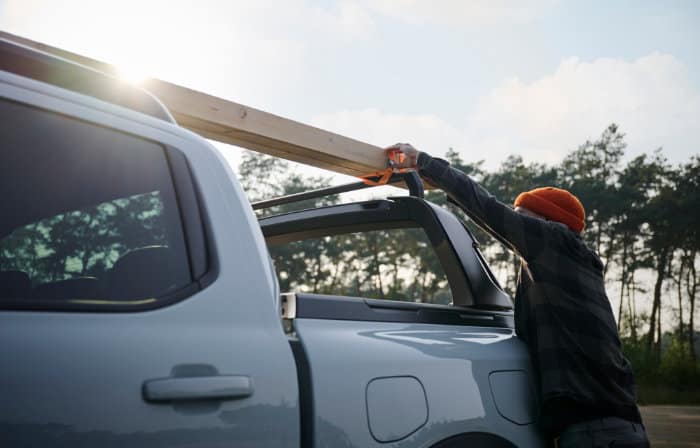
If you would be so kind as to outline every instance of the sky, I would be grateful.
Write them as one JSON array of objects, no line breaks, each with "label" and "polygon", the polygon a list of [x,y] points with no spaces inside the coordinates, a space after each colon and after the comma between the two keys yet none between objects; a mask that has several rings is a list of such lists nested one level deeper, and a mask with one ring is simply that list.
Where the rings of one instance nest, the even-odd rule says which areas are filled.
[{"label": "sky", "polygon": [[[0,0],[0,29],[119,65],[131,76],[154,76],[380,146],[406,141],[431,154],[442,155],[452,146],[468,161],[484,160],[487,169],[494,169],[510,154],[520,154],[525,160],[554,164],[586,140],[596,138],[609,123],[616,122],[627,135],[628,158],[661,147],[672,163],[682,162],[700,151],[700,1],[682,1],[430,0],[257,0],[253,1],[101,0]],[[235,165],[240,152],[221,146]]]},{"label": "sky", "polygon": [[[153,76],[383,147],[404,141],[434,155],[442,155],[451,147],[459,151],[466,162],[484,161],[485,168],[494,171],[509,154],[521,155],[527,162],[556,163],[588,139],[594,139],[613,121],[626,133],[627,159],[662,147],[672,164],[681,163],[700,153],[700,1],[593,0],[587,1],[545,0],[199,0],[0,0],[0,29],[120,66],[129,77]],[[216,143],[235,169],[242,153],[240,149]],[[392,187],[348,194],[350,200],[386,194]],[[305,174],[331,173],[295,166]],[[335,175],[335,184],[349,178]]]}]

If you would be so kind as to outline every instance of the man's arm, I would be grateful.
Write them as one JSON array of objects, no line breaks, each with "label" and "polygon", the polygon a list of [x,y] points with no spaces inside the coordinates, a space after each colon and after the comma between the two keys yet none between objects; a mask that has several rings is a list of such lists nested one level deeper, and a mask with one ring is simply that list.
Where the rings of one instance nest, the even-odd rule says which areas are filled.
[{"label": "man's arm", "polygon": [[536,256],[543,247],[548,229],[546,221],[517,213],[513,209],[499,201],[487,191],[464,173],[451,167],[447,161],[432,157],[425,153],[417,152],[416,168],[421,175],[447,193],[454,200],[464,208],[471,219],[481,226],[486,227],[507,242],[514,251],[526,259]]}]

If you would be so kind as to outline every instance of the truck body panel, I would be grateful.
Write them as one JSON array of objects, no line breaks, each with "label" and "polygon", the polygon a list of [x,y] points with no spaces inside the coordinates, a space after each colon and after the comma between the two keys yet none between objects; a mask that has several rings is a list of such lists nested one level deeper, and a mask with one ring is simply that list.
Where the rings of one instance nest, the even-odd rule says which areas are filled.
[{"label": "truck body panel", "polygon": [[[489,384],[489,375],[495,371],[530,371],[529,359],[521,341],[514,336],[512,329],[487,327],[397,323],[389,322],[347,321],[297,318],[293,324],[308,354],[313,385],[315,418],[314,426],[316,446],[353,447],[428,447],[448,438],[467,433],[493,432],[492,428],[499,428],[497,435],[517,446],[537,446],[542,442],[530,425],[519,425],[504,419],[496,409]],[[406,404],[401,401],[403,394],[389,385],[370,387],[377,379],[413,378],[421,384],[425,394],[426,406],[413,400]],[[384,386],[396,397],[390,404],[391,415],[370,414],[371,394],[380,394]],[[414,431],[391,431],[395,421],[411,420],[412,413],[420,412],[422,406],[426,407],[427,419]],[[388,445],[375,436],[377,432],[395,433],[397,439]],[[411,393],[410,384],[405,393]]]},{"label": "truck body panel", "polygon": [[[201,137],[166,121],[87,94],[52,84],[44,72],[39,81],[0,70],[0,131],[3,159],[10,166],[33,151],[42,151],[36,159],[1,177],[4,216],[0,226],[0,442],[4,446],[128,446],[371,447],[543,446],[535,424],[532,372],[524,345],[514,336],[510,298],[499,288],[464,225],[448,212],[418,198],[398,198],[325,208],[258,220],[233,172],[218,150]],[[148,148],[161,159],[171,198],[148,213],[167,214],[178,224],[181,251],[187,262],[188,283],[141,298],[112,296],[116,287],[134,286],[166,269],[152,257],[119,278],[113,271],[126,256],[175,250],[173,245],[144,243],[121,253],[103,252],[104,269],[87,270],[89,256],[71,272],[76,278],[37,279],[36,271],[18,272],[12,247],[2,245],[8,235],[33,224],[49,243],[55,240],[42,219],[86,216],[81,208],[98,204],[107,215],[132,200],[124,197],[100,197],[101,172],[87,172],[92,162],[108,153],[116,160],[134,147],[109,146],[122,139]],[[327,295],[298,294],[294,313],[282,312],[278,279],[269,254],[276,244],[341,231],[367,231],[406,226],[421,230],[446,273],[442,305]],[[104,167],[106,183],[136,188],[157,171],[124,174],[129,181],[115,177]],[[85,161],[68,174],[60,172],[70,148],[86,145]],[[68,284],[100,285],[94,297],[59,296]],[[18,276],[33,281],[20,294],[7,279]],[[60,131],[61,122],[86,131],[85,137]],[[47,258],[52,250],[29,246],[41,259]],[[56,191],[45,188],[42,178],[51,178]],[[143,102],[153,107],[152,95]],[[45,148],[29,147],[39,141]],[[43,175],[31,171],[41,166]],[[63,259],[65,265],[79,261]]]},{"label": "truck body panel", "polygon": [[[277,290],[264,241],[254,215],[232,171],[208,142],[171,124],[57,88],[2,72],[0,76],[0,101],[10,101],[36,107],[37,113],[57,113],[81,122],[158,142],[184,153],[197,186],[202,210],[206,212],[211,246],[215,247],[215,280],[197,293],[174,305],[145,312],[108,312],[0,311],[0,391],[0,439],[5,446],[151,446],[162,443],[171,446],[228,446],[233,439],[250,446],[299,446],[298,392],[294,360],[276,310]],[[148,403],[141,394],[144,382],[155,379],[182,376],[216,377],[222,375],[242,375],[252,378],[253,395],[239,400],[214,402]],[[6,152],[22,148],[2,148]]]}]

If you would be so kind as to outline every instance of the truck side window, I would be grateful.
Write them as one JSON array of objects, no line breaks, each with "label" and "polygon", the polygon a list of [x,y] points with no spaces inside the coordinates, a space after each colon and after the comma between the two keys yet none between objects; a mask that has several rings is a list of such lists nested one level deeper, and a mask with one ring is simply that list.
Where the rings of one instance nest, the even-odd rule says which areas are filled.
[{"label": "truck side window", "polygon": [[424,231],[419,228],[394,228],[311,238],[271,247],[269,249],[275,263],[282,292],[290,291],[438,304],[452,304],[452,296],[448,281],[437,256]]},{"label": "truck side window", "polygon": [[0,101],[0,196],[2,203],[0,226],[0,307],[5,300],[60,304],[75,303],[93,306],[118,305],[126,307],[156,302],[160,297],[173,293],[192,282],[178,206],[164,148],[156,143],[53,113],[7,101]]}]

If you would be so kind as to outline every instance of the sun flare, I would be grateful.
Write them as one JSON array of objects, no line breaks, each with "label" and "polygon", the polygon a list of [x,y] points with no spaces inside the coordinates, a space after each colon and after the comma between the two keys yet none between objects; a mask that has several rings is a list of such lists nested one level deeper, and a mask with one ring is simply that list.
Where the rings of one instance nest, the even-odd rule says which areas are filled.
[{"label": "sun flare", "polygon": [[149,73],[141,65],[131,64],[117,64],[117,76],[121,79],[131,84],[140,84],[147,79],[154,77]]}]

